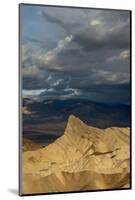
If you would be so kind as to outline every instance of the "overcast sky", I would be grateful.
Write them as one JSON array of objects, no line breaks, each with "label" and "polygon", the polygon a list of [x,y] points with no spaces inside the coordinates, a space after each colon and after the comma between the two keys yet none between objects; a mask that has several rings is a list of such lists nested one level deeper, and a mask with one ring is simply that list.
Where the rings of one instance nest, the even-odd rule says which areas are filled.
[{"label": "overcast sky", "polygon": [[93,101],[113,103],[129,103],[130,99],[130,17],[130,13],[126,11],[98,10],[94,9],[77,9],[69,8],[47,7],[21,5],[21,63],[23,83],[23,96],[38,96],[48,98],[85,98]]}]

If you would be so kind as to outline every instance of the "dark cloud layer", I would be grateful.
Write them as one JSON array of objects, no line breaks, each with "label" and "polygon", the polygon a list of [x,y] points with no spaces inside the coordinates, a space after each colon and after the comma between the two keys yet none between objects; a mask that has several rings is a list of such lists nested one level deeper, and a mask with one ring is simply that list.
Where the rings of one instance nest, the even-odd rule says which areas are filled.
[{"label": "dark cloud layer", "polygon": [[[82,9],[56,8],[39,8],[38,12],[43,25],[43,29],[46,28],[46,23],[55,32],[56,30],[56,44],[48,50],[49,43],[52,41],[41,40],[41,38],[36,38],[31,42],[22,42],[22,65],[23,85],[23,89],[28,90],[37,90],[44,89],[47,90],[40,95],[46,95],[46,96],[58,98],[59,96],[68,97],[84,97],[92,99],[98,98],[98,101],[107,101],[114,102],[107,95],[111,95],[109,91],[111,91],[117,98],[114,97],[114,101],[125,103],[129,101],[130,65],[130,13],[126,11],[89,10]],[[34,44],[38,43],[38,45]]]},{"label": "dark cloud layer", "polygon": [[40,13],[42,14],[40,15],[48,21],[59,26],[64,29],[64,30],[68,35],[70,33],[70,29],[77,27],[81,26],[80,25],[80,23],[66,23],[60,19],[59,19],[54,16],[52,16],[48,14],[44,11],[43,11]]}]

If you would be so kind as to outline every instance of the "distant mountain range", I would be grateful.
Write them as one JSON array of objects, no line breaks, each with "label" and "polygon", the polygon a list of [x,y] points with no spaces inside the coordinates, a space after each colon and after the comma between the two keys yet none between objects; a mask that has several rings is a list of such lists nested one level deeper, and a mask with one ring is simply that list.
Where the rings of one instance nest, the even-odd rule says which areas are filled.
[{"label": "distant mountain range", "polygon": [[41,102],[35,101],[31,99],[26,98],[24,99],[23,100],[23,107],[27,108],[28,113],[24,113],[24,122],[29,123],[37,123],[46,121],[50,120],[54,121],[53,120],[57,121],[62,120],[64,121],[72,114],[78,117],[90,125],[95,126],[100,128],[104,128],[112,126],[119,126],[123,127],[126,126],[130,126],[130,106],[126,105],[114,105],[99,103],[92,102],[87,100],[76,99],[60,100],[45,100]]},{"label": "distant mountain range", "polygon": [[52,141],[62,134],[65,128],[68,118],[71,114],[77,117],[82,120],[89,125],[99,128],[116,127],[130,127],[130,105],[115,105],[99,103],[94,102],[86,100],[78,99],[56,100],[51,100],[37,101],[27,98],[23,98],[23,133],[30,139],[34,138],[36,142],[41,142],[41,144],[44,139],[45,134],[46,136],[46,141]]}]

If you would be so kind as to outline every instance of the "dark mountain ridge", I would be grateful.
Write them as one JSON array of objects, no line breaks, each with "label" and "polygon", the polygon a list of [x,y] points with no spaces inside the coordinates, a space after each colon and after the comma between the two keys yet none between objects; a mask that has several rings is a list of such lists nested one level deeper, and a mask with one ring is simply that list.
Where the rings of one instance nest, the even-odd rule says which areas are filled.
[{"label": "dark mountain ridge", "polygon": [[51,121],[49,120],[55,121],[59,120],[64,121],[68,118],[70,114],[74,114],[77,118],[78,117],[88,124],[94,126],[101,128],[107,128],[105,127],[115,126],[126,127],[130,125],[130,106],[128,105],[122,105],[108,104],[98,103],[86,100],[78,99],[56,100],[45,100],[41,102],[29,100],[30,99],[23,99],[23,106],[26,106],[28,110],[33,114],[29,115],[25,115],[25,113],[23,118],[25,123],[36,123],[47,121]]},{"label": "dark mountain ridge", "polygon": [[55,100],[53,99],[41,101],[36,101],[32,99],[23,99],[23,107],[25,111],[23,114],[23,134],[25,138],[31,139],[38,143],[47,144],[54,141],[57,137],[61,136],[66,126],[69,115],[73,115],[79,118],[88,125],[102,129],[110,127],[130,127],[130,106],[126,105],[115,105],[98,103],[86,100],[78,99]]}]

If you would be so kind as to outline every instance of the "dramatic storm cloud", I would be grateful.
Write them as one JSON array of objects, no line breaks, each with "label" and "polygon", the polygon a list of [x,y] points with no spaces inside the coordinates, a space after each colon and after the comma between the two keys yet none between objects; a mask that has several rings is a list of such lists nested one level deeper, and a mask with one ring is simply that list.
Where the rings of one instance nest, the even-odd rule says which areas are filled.
[{"label": "dramatic storm cloud", "polygon": [[46,98],[86,98],[92,100],[111,103],[129,103],[130,99],[130,29],[130,11],[118,11],[106,10],[86,9],[61,8],[53,7],[27,6],[21,6],[21,61],[23,84],[23,94],[26,95],[44,96]]}]

